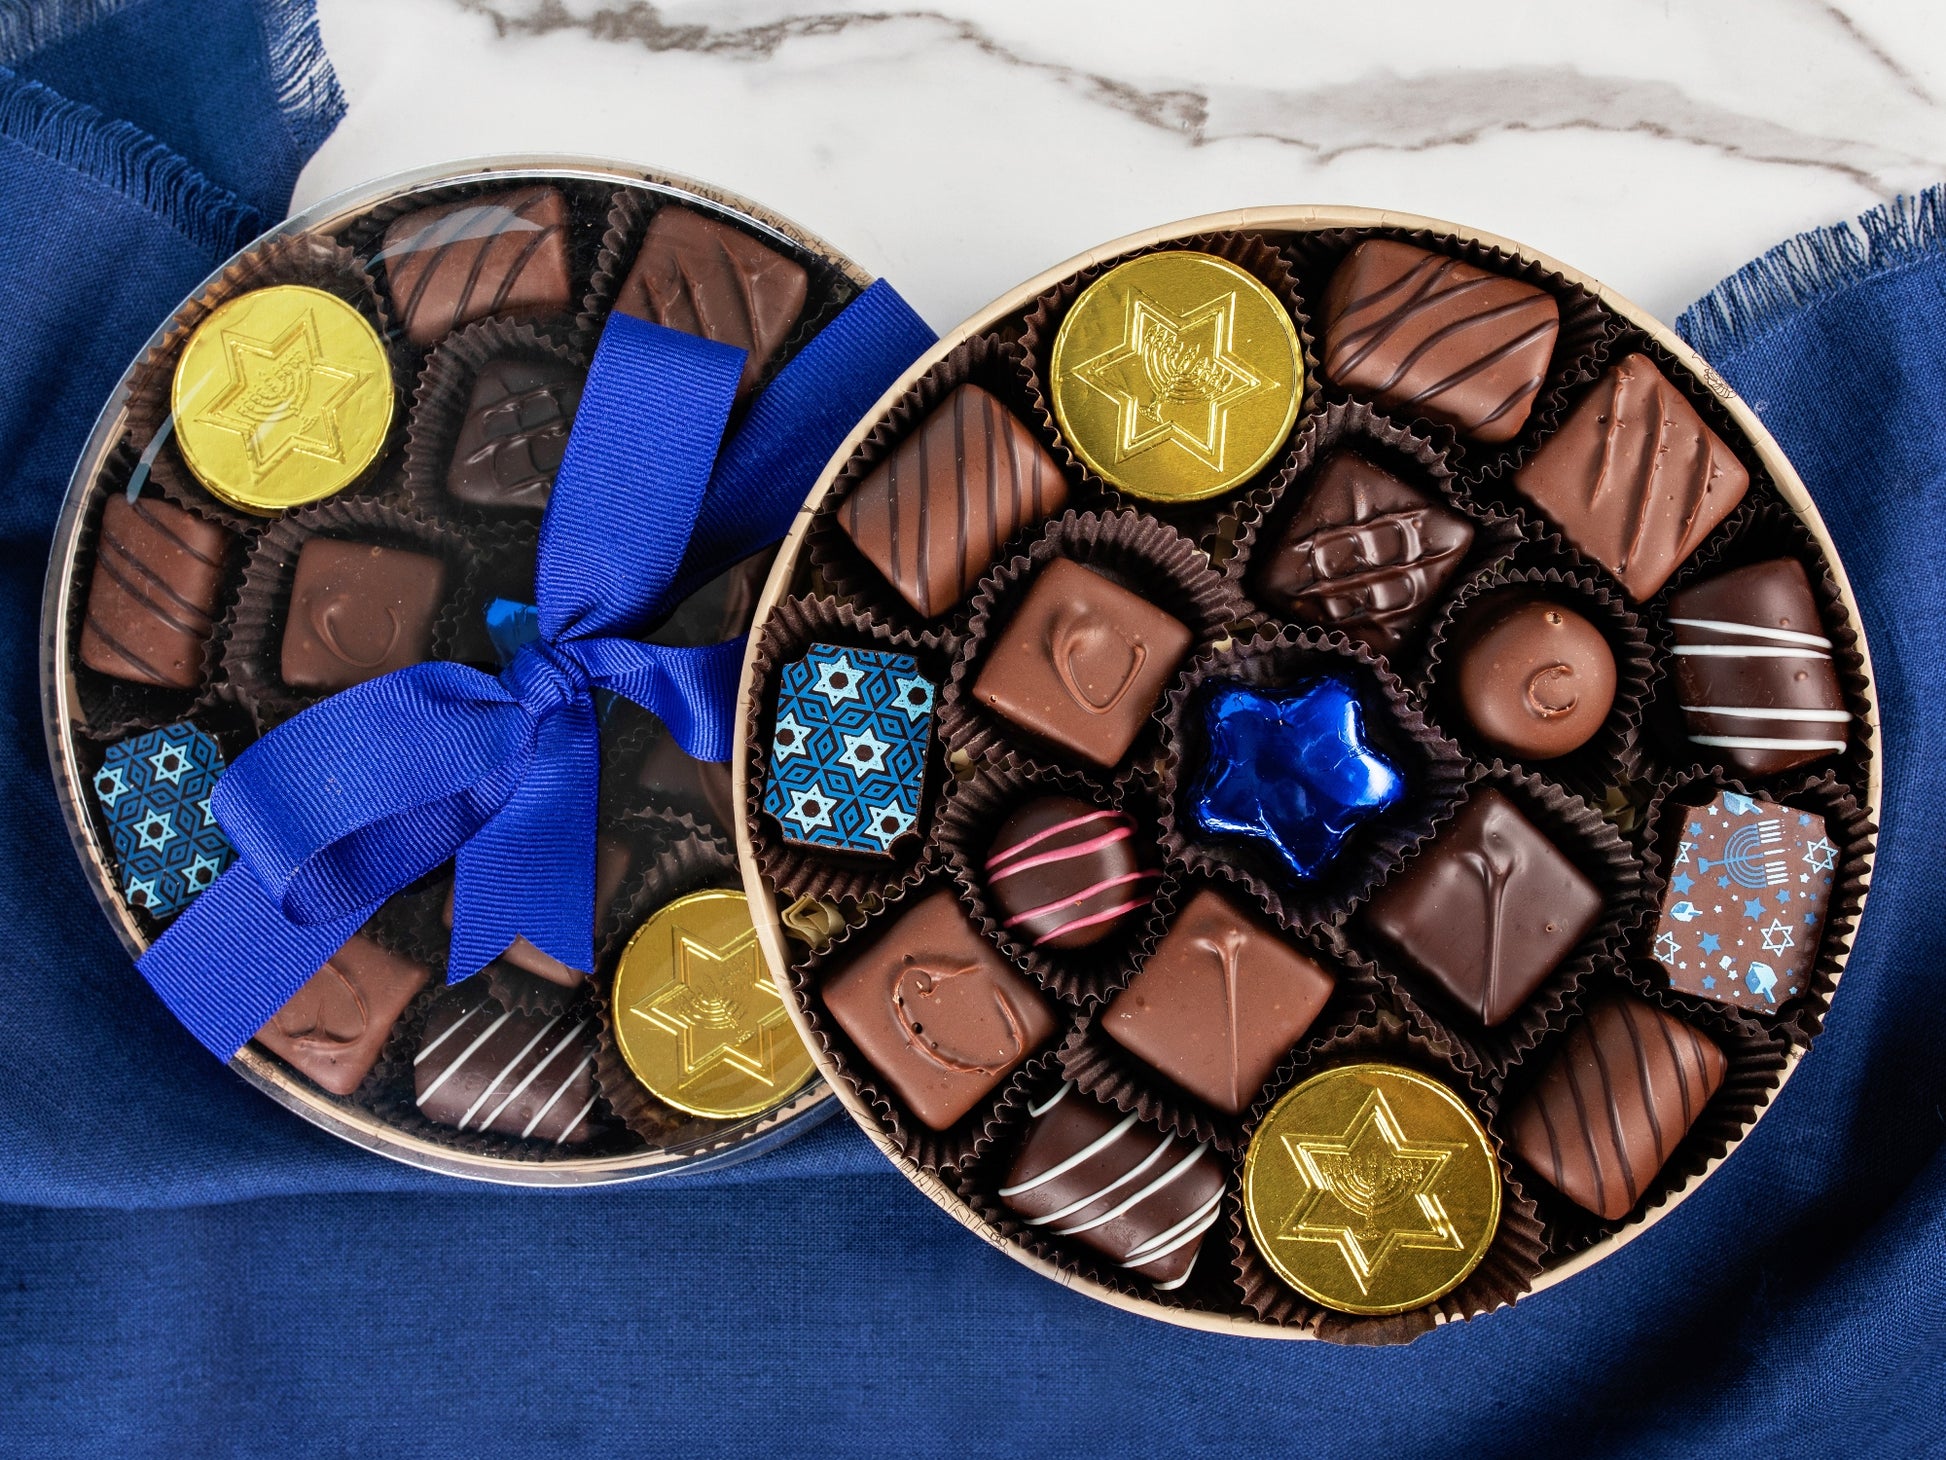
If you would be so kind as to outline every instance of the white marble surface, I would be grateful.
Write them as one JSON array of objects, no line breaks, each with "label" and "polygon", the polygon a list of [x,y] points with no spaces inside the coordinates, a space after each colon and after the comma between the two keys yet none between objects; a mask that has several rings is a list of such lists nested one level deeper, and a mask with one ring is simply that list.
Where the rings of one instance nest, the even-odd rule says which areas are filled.
[{"label": "white marble surface", "polygon": [[742,0],[654,5],[617,0],[318,0],[325,38],[350,101],[349,116],[302,177],[297,206],[393,170],[482,154],[532,151],[611,155],[695,176],[764,201],[888,277],[941,330],[1031,274],[1110,236],[1197,213],[1265,202],[1353,203],[1445,216],[1518,238],[1580,266],[1667,319],[1742,261],[1784,237],[1946,178],[1946,7],[1929,0],[1522,0],[1475,6],[1444,0],[1203,0],[1186,8],[1140,0],[944,0],[908,10],[844,0]]}]

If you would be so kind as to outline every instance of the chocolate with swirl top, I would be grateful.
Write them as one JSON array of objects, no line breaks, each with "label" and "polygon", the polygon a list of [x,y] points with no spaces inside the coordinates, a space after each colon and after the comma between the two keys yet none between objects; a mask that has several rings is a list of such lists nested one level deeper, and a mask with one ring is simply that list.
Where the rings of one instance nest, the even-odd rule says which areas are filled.
[{"label": "chocolate with swirl top", "polygon": [[316,537],[303,545],[298,557],[281,649],[281,676],[286,686],[309,691],[336,691],[429,658],[445,585],[445,565],[438,557],[383,546]]},{"label": "chocolate with swirl top", "polygon": [[1366,910],[1365,921],[1392,944],[1415,970],[1431,979],[1471,1017],[1489,1028],[1509,1019],[1595,923],[1602,911],[1601,893],[1506,796],[1489,786],[1478,790],[1459,815],[1412,864],[1379,891]]},{"label": "chocolate with swirl top", "polygon": [[1772,775],[1841,751],[1847,747],[1851,716],[1845,705],[1832,658],[1833,644],[1824,631],[1805,568],[1793,559],[1776,559],[1747,566],[1703,581],[1669,596],[1668,620],[1676,642],[1676,677],[1690,740],[1750,776]]},{"label": "chocolate with swirl top", "polygon": [[146,496],[131,501],[118,492],[104,506],[79,648],[83,665],[118,679],[177,689],[193,689],[200,680],[220,598],[231,540],[229,532],[167,502]]},{"label": "chocolate with swirl top", "polygon": [[426,1118],[461,1131],[487,1131],[559,1145],[581,1144],[596,1134],[595,1025],[590,1016],[529,1014],[503,1009],[474,980],[447,993],[432,1010],[414,1065],[416,1103]]},{"label": "chocolate with swirl top", "polygon": [[1158,701],[1193,639],[1188,628],[1141,596],[1064,557],[1043,568],[993,647],[972,689],[975,699],[1020,727],[1105,768],[1122,759]]},{"label": "chocolate with swirl top", "polygon": [[1514,1112],[1510,1128],[1512,1149],[1545,1180],[1578,1204],[1610,1222],[1628,1216],[1726,1077],[1727,1059],[1716,1043],[1688,1024],[1634,996],[1620,995],[1606,998],[1570,1029],[1535,1087]]},{"label": "chocolate with swirl top", "polygon": [[961,1119],[1055,1031],[1054,1013],[1029,982],[1017,974],[967,919],[952,892],[933,892],[905,914],[822,990],[829,1014],[918,1120],[934,1130],[945,1130]]},{"label": "chocolate with swirl top", "polygon": [[567,244],[568,210],[564,196],[554,187],[533,186],[437,205],[402,215],[387,228],[380,253],[393,302],[408,340],[425,347],[473,320],[500,315],[528,315],[566,311],[570,303],[570,264]]},{"label": "chocolate with swirl top", "polygon": [[1025,528],[1063,510],[1069,486],[1051,457],[1025,426],[983,388],[969,383],[956,388],[851,494],[837,513],[837,524],[918,612],[929,617],[947,612],[962,601],[1008,541]]},{"label": "chocolate with swirl top", "polygon": [[1545,378],[1559,327],[1559,309],[1552,297],[1531,285],[1392,239],[1372,239],[1356,246],[1334,271],[1323,302],[1324,372],[1339,386],[1370,398],[1403,416],[1423,416],[1485,443],[1504,443],[1519,435]]},{"label": "chocolate with swirl top", "polygon": [[637,256],[619,288],[614,308],[623,313],[745,350],[747,354],[738,396],[749,394],[801,315],[808,292],[808,278],[803,267],[734,227],[683,207],[667,206],[655,214]]},{"label": "chocolate with swirl top", "polygon": [[1465,517],[1441,507],[1402,480],[1350,451],[1335,451],[1315,472],[1305,498],[1263,558],[1256,575],[1256,591],[1269,605],[1306,623],[1340,630],[1380,654],[1394,653],[1408,634],[1425,620],[1463,563],[1475,532]]},{"label": "chocolate with swirl top", "polygon": [[1651,598],[1743,497],[1749,485],[1748,470],[1648,357],[1637,352],[1610,368],[1514,479],[1515,486],[1553,521],[1575,547],[1610,570],[1636,600]]},{"label": "chocolate with swirl top", "polygon": [[1187,1282],[1206,1234],[1220,1215],[1224,1184],[1222,1162],[1206,1147],[1163,1133],[1099,1104],[1066,1084],[1043,1103],[1030,1107],[1033,1123],[997,1194],[1034,1232],[1074,1238],[1167,1292]]},{"label": "chocolate with swirl top", "polygon": [[429,970],[357,933],[337,951],[257,1033],[255,1039],[333,1095],[347,1096],[357,1089],[376,1062],[398,1017],[429,980]]}]

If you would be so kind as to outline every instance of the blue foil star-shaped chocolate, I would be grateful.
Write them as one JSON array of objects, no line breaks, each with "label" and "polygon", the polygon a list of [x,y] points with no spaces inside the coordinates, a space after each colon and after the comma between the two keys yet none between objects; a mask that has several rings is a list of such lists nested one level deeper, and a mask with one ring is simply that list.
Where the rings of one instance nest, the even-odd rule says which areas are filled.
[{"label": "blue foil star-shaped chocolate", "polygon": [[1393,806],[1403,794],[1404,778],[1391,762],[1367,745],[1361,704],[1345,680],[1323,676],[1271,694],[1237,682],[1218,682],[1207,700],[1204,719],[1210,753],[1193,802],[1193,822],[1206,834],[1247,837],[1266,842],[1300,878],[1313,878],[1332,860],[1357,825]]}]

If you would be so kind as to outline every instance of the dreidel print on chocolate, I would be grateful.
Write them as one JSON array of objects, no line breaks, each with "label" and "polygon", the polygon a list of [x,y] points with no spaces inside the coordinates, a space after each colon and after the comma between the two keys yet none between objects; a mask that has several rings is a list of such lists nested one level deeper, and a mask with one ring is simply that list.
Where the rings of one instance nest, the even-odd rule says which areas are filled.
[{"label": "dreidel print on chocolate", "polygon": [[916,828],[931,737],[935,689],[912,656],[897,653],[819,644],[784,669],[769,757],[764,806],[788,843],[883,856]]},{"label": "dreidel print on chocolate", "polygon": [[1672,868],[1651,950],[1675,989],[1723,1004],[1769,1012],[1805,991],[1816,958],[1831,894],[1838,849],[1827,837],[1824,819],[1817,814],[1726,791],[1704,805],[1686,809],[1672,852]]},{"label": "dreidel print on chocolate", "polygon": [[108,823],[126,903],[161,918],[174,915],[217,879],[234,857],[231,847],[210,809],[210,797],[226,765],[220,749],[211,737],[191,724],[181,722],[111,745],[93,782],[94,793]]}]

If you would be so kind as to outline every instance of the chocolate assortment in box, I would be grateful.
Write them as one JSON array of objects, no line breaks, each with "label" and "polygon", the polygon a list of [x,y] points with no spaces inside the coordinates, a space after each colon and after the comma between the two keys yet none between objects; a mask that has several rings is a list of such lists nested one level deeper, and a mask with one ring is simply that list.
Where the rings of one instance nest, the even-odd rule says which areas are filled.
[{"label": "chocolate assortment in box", "polygon": [[[1879,732],[1865,647],[1840,563],[1799,481],[1753,415],[1671,331],[1592,281],[1512,243],[1430,220],[1348,210],[1260,209],[1151,231],[1054,269],[979,313],[910,370],[833,459],[782,550],[751,636],[739,732],[740,840],[759,936],[822,1070],[854,1117],[917,1185],[961,1222],[1045,1275],[1132,1311],[1213,1330],[1388,1344],[1507,1305],[1596,1261],[1670,1212],[1741,1140],[1819,1031],[1866,897],[1878,794]],[[835,937],[812,950],[786,936],[814,911]]]},{"label": "chocolate assortment in box", "polygon": [[[507,163],[417,175],[320,205],[236,255],[179,308],[128,373],[76,474],[49,576],[44,677],[55,775],[99,899],[157,992],[210,1050],[307,1118],[386,1155],[457,1174],[540,1185],[622,1179],[754,1155],[833,1109],[759,951],[736,860],[730,750],[737,664],[775,540],[843,431],[931,338],[902,302],[820,241],[734,196],[634,169]],[[777,483],[788,499],[767,504],[751,480]],[[800,926],[808,948],[831,936],[813,920]]]}]

